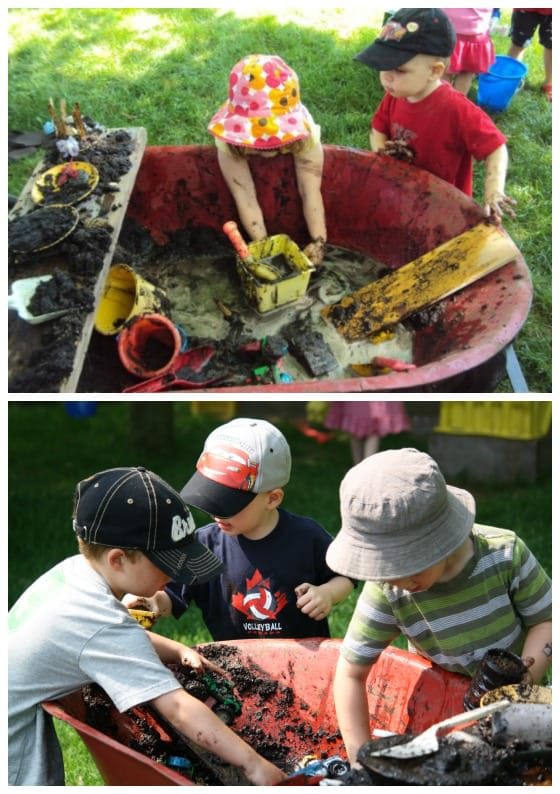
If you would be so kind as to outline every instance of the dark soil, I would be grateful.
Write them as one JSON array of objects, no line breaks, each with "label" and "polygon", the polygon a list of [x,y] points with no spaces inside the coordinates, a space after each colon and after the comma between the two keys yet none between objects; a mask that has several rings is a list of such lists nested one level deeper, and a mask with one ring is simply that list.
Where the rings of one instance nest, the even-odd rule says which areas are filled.
[{"label": "dark soil", "polygon": [[94,301],[90,291],[77,285],[69,273],[55,269],[52,280],[39,284],[27,308],[33,315],[40,315],[66,308],[78,309],[86,313],[93,310]]},{"label": "dark soil", "polygon": [[[130,155],[134,149],[131,137],[126,130],[116,130],[110,133],[103,135],[92,133],[86,136],[80,143],[80,151],[78,159],[84,162],[88,162],[97,168],[99,175],[99,182],[95,191],[97,193],[111,190],[111,184],[116,182],[131,169]],[[51,167],[60,163],[60,155],[53,141],[45,157],[46,170]]]},{"label": "dark soil", "polygon": [[[40,294],[37,300],[64,307],[70,304],[74,307],[71,312],[41,327],[34,337],[33,350],[10,377],[9,392],[58,392],[63,381],[72,373],[77,343],[81,336],[86,315],[93,310],[93,295],[98,276],[112,242],[112,227],[104,220],[90,217],[87,210],[80,210],[80,219],[74,230],[64,237],[70,227],[68,218],[76,216],[72,207],[58,208],[46,206],[15,218],[9,225],[9,250],[8,271],[9,279],[13,280],[38,273],[59,273],[47,294]],[[88,200],[98,204],[104,201],[104,195],[118,192],[118,181],[131,167],[130,156],[133,146],[130,135],[123,129],[107,134],[92,131],[81,143],[79,159],[91,163],[99,171],[99,183]],[[45,170],[62,162],[53,139],[44,159]],[[10,333],[18,333],[17,319],[10,319]],[[62,190],[52,194],[59,203],[64,196]],[[31,334],[28,326],[21,326],[21,331]],[[46,250],[36,251],[48,245],[52,246]],[[64,271],[68,278],[61,278]]]},{"label": "dark soil", "polygon": [[71,205],[80,201],[90,193],[90,185],[88,175],[83,171],[78,173],[76,177],[68,180],[62,183],[52,175],[47,176],[41,185],[37,185],[37,189],[41,194],[42,198],[42,202],[45,206],[53,204],[58,204]]},{"label": "dark soil", "polygon": [[[378,749],[380,741],[389,746],[407,741],[409,737],[397,736],[366,743],[360,751],[364,769],[356,767],[340,779],[343,785],[503,785],[551,785],[551,755],[532,756],[518,743],[506,748],[498,748],[488,743],[484,721],[469,730],[484,743],[456,742],[446,737],[440,737],[440,751],[431,755],[404,760],[369,756],[368,749]],[[210,644],[198,648],[199,652],[226,671],[235,696],[242,704],[241,715],[233,720],[232,728],[259,753],[290,774],[304,755],[313,755],[318,743],[325,739],[333,751],[320,753],[319,759],[337,755],[343,749],[340,733],[326,737],[305,720],[314,718],[307,704],[289,687],[272,678],[252,662],[242,661],[239,650],[233,645]],[[82,690],[88,724],[158,762],[172,766],[174,757],[184,758],[191,765],[182,772],[186,777],[201,785],[240,785],[235,771],[212,756],[198,753],[155,713],[141,705],[120,716],[106,694],[95,684]],[[208,687],[192,670],[176,665],[168,666],[187,692],[212,707],[216,700],[208,699]],[[259,724],[268,710],[273,714],[274,735]],[[212,672],[211,676],[220,687],[224,680]]]},{"label": "dark soil", "polygon": [[28,254],[38,249],[43,249],[51,246],[62,240],[71,230],[76,223],[78,217],[71,208],[64,206],[53,206],[38,209],[9,223],[8,228],[8,247],[10,252]]}]

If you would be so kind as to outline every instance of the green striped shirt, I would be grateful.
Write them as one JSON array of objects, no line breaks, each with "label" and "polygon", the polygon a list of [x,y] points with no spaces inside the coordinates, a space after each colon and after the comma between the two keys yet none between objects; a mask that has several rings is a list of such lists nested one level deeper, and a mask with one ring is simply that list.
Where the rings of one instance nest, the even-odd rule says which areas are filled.
[{"label": "green striped shirt", "polygon": [[520,655],[529,627],[552,619],[552,598],[550,578],[522,540],[511,531],[475,524],[472,534],[474,554],[460,573],[451,580],[433,585],[429,590],[413,593],[386,583],[366,582],[359,598],[342,646],[342,655],[351,663],[372,664],[383,650],[400,634],[406,637],[411,651],[419,653],[447,670],[472,676],[485,651],[493,647],[501,647]]}]

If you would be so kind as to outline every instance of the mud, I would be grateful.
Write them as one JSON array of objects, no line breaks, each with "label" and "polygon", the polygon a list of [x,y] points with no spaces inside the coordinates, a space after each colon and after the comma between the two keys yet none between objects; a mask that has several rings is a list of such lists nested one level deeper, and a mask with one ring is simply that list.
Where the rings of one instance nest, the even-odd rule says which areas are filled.
[{"label": "mud", "polygon": [[[373,344],[367,341],[348,343],[320,315],[321,309],[343,295],[377,279],[385,271],[378,262],[347,250],[329,246],[323,266],[312,277],[305,297],[260,314],[244,291],[236,266],[235,255],[226,237],[209,229],[186,229],[175,234],[166,246],[157,246],[146,232],[131,221],[125,221],[113,261],[127,263],[144,278],[166,293],[169,303],[168,317],[185,333],[189,350],[211,345],[213,353],[207,365],[196,375],[179,367],[174,373],[175,378],[193,380],[193,385],[239,386],[309,380],[315,377],[334,379],[359,376],[358,368],[381,356],[411,361],[414,332],[411,327],[399,325],[390,333],[380,334]],[[109,344],[94,333],[80,385],[80,391],[118,391],[138,383],[138,379],[130,379]]]},{"label": "mud", "polygon": [[66,271],[55,270],[50,281],[40,283],[30,301],[27,308],[34,315],[42,315],[62,309],[76,309],[86,313],[93,310],[93,297],[90,291],[77,285],[72,277]]},{"label": "mud", "polygon": [[38,209],[9,223],[8,228],[8,250],[14,254],[30,254],[35,251],[47,248],[62,240],[72,229],[76,225],[77,217],[72,210],[64,206],[57,207],[53,206]]},{"label": "mud", "polygon": [[[133,147],[130,135],[124,130],[117,130],[110,133],[92,132],[80,143],[80,160],[90,162],[99,171],[99,182],[91,196],[79,205],[79,221],[68,235],[69,218],[75,219],[75,211],[70,208],[43,207],[15,216],[9,224],[9,240],[8,275],[11,280],[41,273],[60,273],[47,294],[41,295],[36,299],[61,307],[74,306],[71,312],[42,326],[34,341],[34,347],[28,358],[9,379],[9,392],[58,392],[61,384],[72,372],[77,344],[87,315],[92,311],[94,290],[98,276],[112,242],[113,229],[101,216],[110,208],[113,194],[118,188],[117,182],[131,167],[130,155]],[[44,157],[45,170],[60,163],[61,159],[53,140]],[[17,333],[17,318],[10,316],[10,332]],[[64,196],[62,190],[55,194],[59,203]]]},{"label": "mud", "polygon": [[[199,652],[225,670],[242,707],[241,714],[233,719],[232,728],[259,753],[290,774],[300,769],[302,759],[309,755],[323,760],[344,753],[340,732],[327,735],[313,724],[319,717],[293,689],[272,678],[246,657],[242,658],[235,645],[210,644],[198,647]],[[432,755],[403,760],[369,756],[368,749],[377,749],[381,741],[389,746],[407,741],[406,736],[396,736],[367,743],[359,750],[363,768],[355,767],[339,780],[344,785],[503,785],[551,785],[551,754],[533,755],[519,741],[499,749],[487,741],[487,731],[482,721],[469,730],[470,740],[441,736],[439,751]],[[102,732],[158,762],[171,766],[191,780],[202,785],[240,785],[236,771],[215,758],[196,751],[154,712],[142,705],[119,715],[106,694],[95,684],[81,690],[86,712],[85,721]],[[188,693],[215,709],[217,701],[208,695],[208,688],[194,672],[177,665],[168,666]],[[187,765],[180,770],[174,765],[178,756]],[[218,684],[224,679],[212,673]],[[317,749],[326,746],[328,751]]]}]

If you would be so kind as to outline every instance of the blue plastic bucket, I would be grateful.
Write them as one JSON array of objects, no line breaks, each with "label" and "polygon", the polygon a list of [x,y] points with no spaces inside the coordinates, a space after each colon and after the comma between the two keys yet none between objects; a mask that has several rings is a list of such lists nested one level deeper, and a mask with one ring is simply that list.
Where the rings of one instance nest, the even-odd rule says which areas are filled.
[{"label": "blue plastic bucket", "polygon": [[495,112],[503,111],[508,107],[515,93],[528,70],[525,64],[508,56],[498,55],[494,64],[490,67],[489,72],[478,75],[478,83],[477,104]]}]

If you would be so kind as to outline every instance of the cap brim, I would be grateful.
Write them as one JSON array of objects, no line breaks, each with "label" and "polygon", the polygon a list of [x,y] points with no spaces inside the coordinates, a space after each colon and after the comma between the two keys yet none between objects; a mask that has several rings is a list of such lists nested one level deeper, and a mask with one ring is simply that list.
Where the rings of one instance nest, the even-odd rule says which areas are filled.
[{"label": "cap brim", "polygon": [[191,538],[188,543],[168,549],[143,551],[144,555],[155,565],[170,576],[176,582],[187,585],[204,583],[216,577],[224,569],[224,564],[214,553],[195,538]]},{"label": "cap brim", "polygon": [[232,517],[242,511],[256,497],[255,493],[231,488],[215,482],[196,471],[180,492],[181,497],[187,504],[195,507],[215,517],[226,518]]},{"label": "cap brim", "polygon": [[386,71],[397,68],[414,58],[417,53],[406,50],[401,47],[397,49],[379,41],[375,41],[361,52],[354,56],[354,60],[358,61],[377,71]]}]

